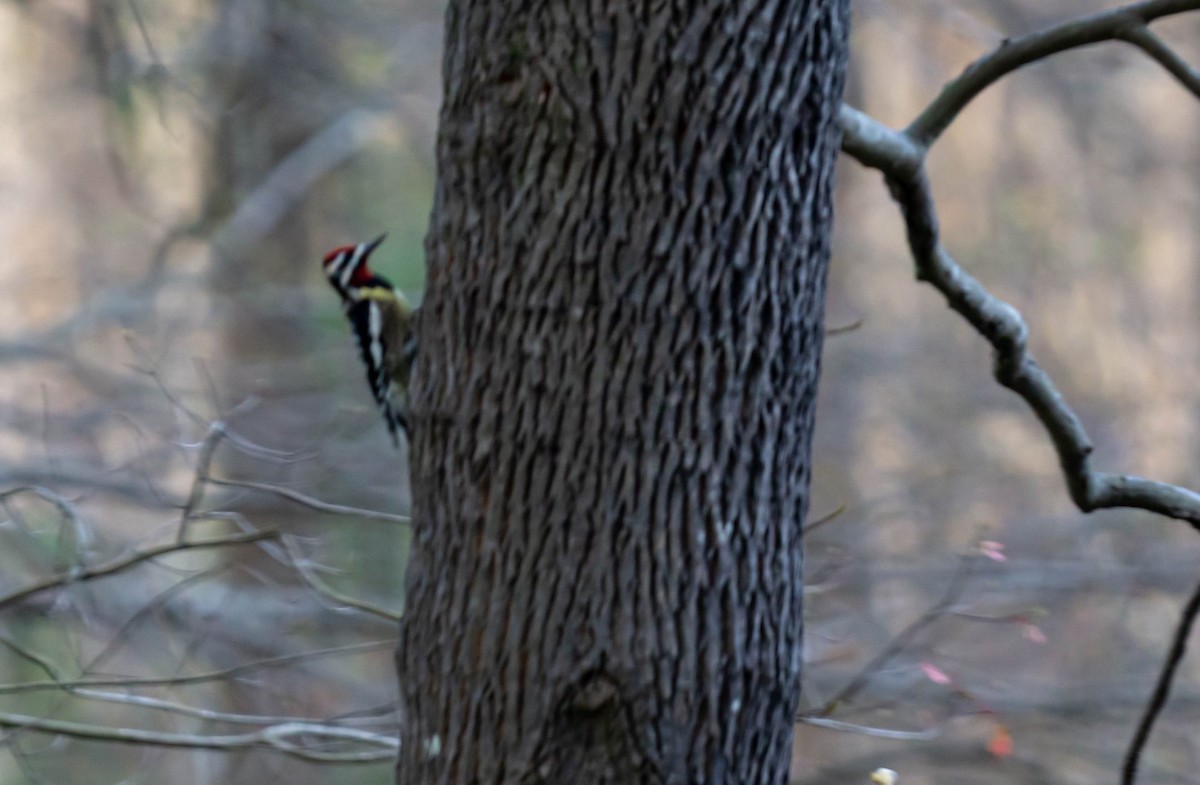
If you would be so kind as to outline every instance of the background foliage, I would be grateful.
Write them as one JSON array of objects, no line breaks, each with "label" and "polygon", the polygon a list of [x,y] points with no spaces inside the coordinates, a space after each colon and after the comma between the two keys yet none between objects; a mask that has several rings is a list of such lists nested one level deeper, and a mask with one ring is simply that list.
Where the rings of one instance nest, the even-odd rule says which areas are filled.
[{"label": "background foliage", "polygon": [[[0,10],[0,228],[8,249],[0,264],[0,491],[37,486],[0,499],[0,594],[174,538],[184,519],[192,536],[225,536],[246,527],[290,533],[287,543],[180,553],[97,581],[79,580],[0,608],[0,711],[109,727],[144,728],[210,740],[299,719],[393,735],[392,620],[349,604],[334,591],[398,612],[407,529],[400,523],[302,506],[278,491],[402,515],[408,507],[404,453],[393,451],[372,404],[335,299],[319,279],[318,260],[328,248],[390,231],[377,266],[418,299],[422,280],[422,241],[433,185],[442,7],[434,2],[15,0]],[[901,770],[905,783],[1111,780],[1194,576],[1200,544],[1177,523],[1123,511],[1080,516],[1068,500],[1051,447],[1021,402],[991,381],[987,349],[930,289],[915,284],[899,218],[877,176],[846,158],[841,164],[829,327],[859,326],[829,338],[818,420],[813,517],[844,511],[810,533],[807,709],[823,708],[865,667],[870,678],[833,708],[832,719],[889,732],[891,738],[801,725],[794,773],[799,782],[860,781],[878,764]],[[982,95],[951,129],[929,163],[947,244],[975,275],[1027,315],[1035,350],[1092,432],[1100,465],[1196,486],[1200,302],[1200,104],[1133,48],[1110,43],[1032,65]],[[1111,5],[1093,0],[859,0],[855,12],[850,102],[891,125],[905,124],[965,64],[1008,36]],[[263,742],[216,752],[86,740],[22,729],[0,735],[0,784],[91,781],[248,782],[264,777],[319,783],[391,781],[385,750],[315,733],[288,738],[312,751],[381,753],[376,763],[316,764]],[[1145,782],[1189,781],[1198,766],[1200,661],[1188,659],[1145,766]],[[13,692],[12,684],[46,679],[191,676],[292,654],[305,656],[203,682],[104,686],[108,699],[54,690]],[[1159,30],[1193,62],[1200,62],[1200,21],[1190,14]],[[216,718],[113,699],[131,694],[226,713]],[[209,477],[267,484],[266,490],[214,484]],[[896,637],[921,618],[929,622],[898,646]]]}]

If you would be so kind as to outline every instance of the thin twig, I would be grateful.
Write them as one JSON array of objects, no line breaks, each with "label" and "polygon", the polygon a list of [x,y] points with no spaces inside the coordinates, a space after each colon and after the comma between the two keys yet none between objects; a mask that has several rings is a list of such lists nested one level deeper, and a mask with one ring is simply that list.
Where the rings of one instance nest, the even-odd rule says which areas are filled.
[{"label": "thin twig", "polygon": [[211,426],[206,418],[189,406],[174,394],[163,380],[155,362],[148,352],[141,347],[135,337],[131,334],[126,334],[124,338],[127,346],[141,364],[129,366],[135,371],[150,378],[163,396],[173,407],[198,425],[205,426]]},{"label": "thin twig", "polygon": [[310,193],[314,184],[328,172],[355,154],[365,145],[389,128],[389,115],[359,108],[348,111],[311,135],[269,172],[259,185],[242,199],[236,211],[211,238],[211,245],[220,256],[235,256],[271,232],[303,196]]},{"label": "thin twig", "polygon": [[86,662],[81,672],[85,675],[98,669],[118,652],[122,647],[130,642],[132,638],[131,632],[142,620],[166,607],[167,603],[196,584],[213,578],[228,570],[233,566],[232,562],[226,562],[212,569],[197,572],[174,583],[161,590],[142,605],[127,619],[122,622],[109,637],[103,648]]},{"label": "thin twig", "polygon": [[197,549],[245,545],[275,539],[278,532],[265,530],[205,540],[169,543],[137,550],[107,563],[49,577],[4,594],[0,594],[0,609],[22,601],[35,594],[71,583],[89,580],[114,574],[146,561],[171,553]]},{"label": "thin twig", "polygon": [[1153,726],[1169,698],[1175,672],[1186,651],[1188,641],[1197,616],[1200,611],[1200,584],[1198,584],[1182,613],[1173,638],[1170,651],[1164,664],[1154,691],[1141,719],[1127,752],[1123,766],[1122,785],[1134,785],[1141,755],[1148,742]]},{"label": "thin twig", "polygon": [[849,732],[870,737],[907,741],[927,741],[937,738],[943,734],[945,729],[944,724],[920,731],[905,731],[868,726],[820,717],[800,717],[798,722],[809,725],[838,731]]},{"label": "thin twig", "polygon": [[72,695],[85,699],[133,706],[202,719],[208,721],[233,724],[263,726],[287,723],[314,723],[339,727],[354,725],[372,727],[396,727],[396,716],[340,719],[336,720],[297,716],[283,716],[253,715],[224,712],[146,696],[77,688],[69,691]]},{"label": "thin twig", "polygon": [[78,512],[72,504],[64,497],[44,487],[35,485],[20,485],[0,491],[0,501],[21,494],[28,494],[36,496],[53,505],[67,518],[74,521],[78,521],[80,517]]},{"label": "thin twig", "polygon": [[320,597],[326,597],[339,604],[371,614],[390,622],[397,623],[402,619],[402,613],[347,595],[332,588],[319,578],[309,565],[309,560],[302,554],[295,538],[285,535],[281,540],[291,560],[292,564],[305,582]]},{"label": "thin twig", "polygon": [[[373,763],[392,760],[399,741],[393,737],[356,729],[305,722],[286,722],[249,733],[220,735],[182,734],[118,727],[101,726],[4,712],[0,712],[0,726],[38,731],[85,739],[132,744],[181,748],[228,750],[257,747],[268,748],[312,762],[327,763]],[[317,740],[351,742],[381,749],[352,752],[325,752],[299,745],[292,741],[294,737],[307,738],[307,744]]]},{"label": "thin twig", "polygon": [[1156,61],[1175,77],[1182,85],[1200,99],[1200,70],[1191,66],[1145,25],[1134,25],[1120,33],[1120,38],[1136,46]]},{"label": "thin twig", "polygon": [[802,534],[806,537],[819,528],[839,518],[847,510],[847,505],[844,503],[839,505],[832,511],[818,518],[804,524]]},{"label": "thin twig", "polygon": [[261,668],[282,666],[317,658],[361,653],[395,646],[395,641],[383,640],[284,655],[245,662],[226,668],[189,675],[168,677],[114,678],[93,677],[71,680],[35,681],[0,685],[0,694],[14,694],[52,690],[66,690],[91,687],[112,687],[131,688],[169,685],[174,686],[203,683],[222,680]]},{"label": "thin twig", "polygon": [[[908,647],[912,640],[927,627],[945,615],[959,599],[969,576],[975,557],[967,555],[960,557],[960,562],[943,595],[938,601],[897,635],[815,714],[816,717],[827,717],[840,705],[854,696],[892,659]],[[800,720],[806,719],[801,715]]]},{"label": "thin twig", "polygon": [[863,319],[857,319],[847,324],[834,327],[830,327],[825,330],[825,336],[830,337],[849,333],[860,329],[865,323]]},{"label": "thin twig", "polygon": [[0,484],[7,485],[12,484],[42,486],[48,483],[85,490],[92,494],[103,493],[121,497],[134,502],[143,503],[161,500],[146,492],[145,483],[141,481],[128,481],[120,478],[116,472],[111,470],[99,470],[91,466],[75,465],[66,468],[26,465],[5,467],[0,473]]},{"label": "thin twig", "polygon": [[191,490],[182,510],[177,535],[177,542],[184,542],[186,538],[188,525],[202,497],[208,477],[215,451],[220,441],[225,435],[227,430],[223,421],[217,420],[211,423],[205,437],[200,446],[195,473]]},{"label": "thin twig", "polygon": [[249,481],[209,477],[208,482],[214,485],[245,488],[273,494],[314,510],[336,514],[354,516],[370,520],[378,520],[411,525],[411,518],[407,516],[379,511],[342,505],[323,501],[294,490],[271,484]]},{"label": "thin twig", "polygon": [[61,679],[62,675],[54,664],[37,652],[25,646],[7,635],[0,633],[0,644],[2,644],[19,657],[33,664],[50,678],[57,681]]}]

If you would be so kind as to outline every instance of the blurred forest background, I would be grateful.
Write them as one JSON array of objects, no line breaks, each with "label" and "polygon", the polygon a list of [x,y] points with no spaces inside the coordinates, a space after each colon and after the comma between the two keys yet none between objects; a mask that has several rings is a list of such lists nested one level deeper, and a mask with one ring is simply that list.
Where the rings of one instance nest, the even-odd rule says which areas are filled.
[{"label": "blurred forest background", "polygon": [[[0,712],[212,739],[310,718],[324,726],[394,736],[392,644],[407,549],[405,450],[394,451],[370,397],[336,298],[320,278],[318,261],[329,248],[390,232],[375,266],[419,300],[440,88],[441,4],[432,0],[10,0],[0,5],[0,409]],[[1112,782],[1200,562],[1200,541],[1182,525],[1141,513],[1079,514],[1070,503],[1050,444],[1020,400],[991,381],[989,349],[931,288],[915,283],[899,216],[877,175],[841,161],[828,325],[842,330],[828,340],[816,440],[813,518],[843,510],[809,534],[807,711],[836,700],[831,719],[890,732],[891,738],[801,724],[797,732],[796,782],[863,782],[876,765],[894,767],[910,783]],[[1037,355],[1083,418],[1097,445],[1097,466],[1198,487],[1200,474],[1200,104],[1142,53],[1119,43],[1064,54],[1019,72],[977,99],[934,151],[930,169],[948,247],[983,282],[1026,314]],[[888,124],[902,126],[972,59],[1010,36],[1114,4],[1091,0],[856,0],[849,102]],[[392,782],[386,748],[364,763],[319,763],[261,745],[214,751],[93,741],[56,733],[0,729],[0,785],[89,782]],[[1200,764],[1200,656],[1190,656],[1151,746],[1142,782],[1192,782]],[[191,537],[275,527],[294,536],[286,544],[183,552],[112,575],[5,603],[6,592],[174,538],[185,520]],[[1191,13],[1155,26],[1192,63],[1200,62],[1200,18]],[[290,739],[310,751],[353,752],[350,741],[316,733]],[[286,492],[390,514],[374,517],[298,505]],[[19,685],[81,678],[106,680],[72,692]],[[900,647],[895,638],[920,618],[930,622]],[[842,688],[866,666],[870,677],[848,696]]]}]

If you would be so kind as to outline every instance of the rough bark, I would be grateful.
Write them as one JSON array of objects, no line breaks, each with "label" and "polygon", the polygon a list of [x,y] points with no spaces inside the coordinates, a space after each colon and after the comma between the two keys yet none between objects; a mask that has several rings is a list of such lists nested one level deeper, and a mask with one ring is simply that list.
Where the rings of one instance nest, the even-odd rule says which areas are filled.
[{"label": "rough bark", "polygon": [[439,183],[429,238],[428,286],[418,329],[421,352],[412,399],[415,536],[398,664],[403,712],[399,783],[784,783],[801,676],[802,543],[821,326],[847,17],[845,0],[696,0],[671,4],[546,0],[452,0],[447,16],[446,91],[438,149]]}]

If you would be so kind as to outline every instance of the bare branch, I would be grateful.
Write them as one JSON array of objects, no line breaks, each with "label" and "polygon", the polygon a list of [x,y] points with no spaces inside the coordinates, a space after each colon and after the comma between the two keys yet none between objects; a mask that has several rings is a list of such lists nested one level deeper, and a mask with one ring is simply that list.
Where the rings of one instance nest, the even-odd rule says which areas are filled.
[{"label": "bare branch", "polygon": [[258,241],[275,227],[302,196],[309,192],[319,178],[357,152],[368,142],[388,128],[387,116],[364,109],[354,109],[344,114],[315,133],[274,168],[257,188],[247,195],[231,218],[211,239],[212,246],[221,254],[236,253]]},{"label": "bare branch", "polygon": [[1169,698],[1175,673],[1186,651],[1187,643],[1197,616],[1200,612],[1200,585],[1197,586],[1182,613],[1174,635],[1170,651],[1164,665],[1150,701],[1145,710],[1126,755],[1122,776],[1122,785],[1133,785],[1136,777],[1141,755],[1147,743],[1154,724]]},{"label": "bare branch", "polygon": [[[1058,24],[1029,34],[1005,40],[998,48],[973,62],[961,75],[946,85],[938,96],[907,129],[907,135],[920,146],[927,147],[940,136],[967,104],[986,88],[1014,70],[1057,53],[1101,42],[1127,38],[1130,32],[1158,18],[1200,9],[1200,0],[1145,0]],[[1179,73],[1156,55],[1150,53],[1179,78]]]},{"label": "bare branch", "polygon": [[71,550],[71,558],[78,560],[91,544],[92,538],[91,533],[79,512],[72,503],[62,496],[44,487],[33,485],[21,485],[0,492],[0,501],[22,494],[30,494],[38,497],[54,506],[61,514],[73,538]]},{"label": "bare branch", "polygon": [[369,602],[351,597],[330,587],[318,577],[309,565],[309,560],[301,553],[294,537],[284,536],[282,541],[294,567],[309,586],[319,596],[328,597],[339,604],[371,614],[390,622],[399,622],[402,618],[402,614]]},{"label": "bare branch", "polygon": [[1200,70],[1191,66],[1145,25],[1134,25],[1121,32],[1120,38],[1136,46],[1159,63],[1196,97],[1200,98]]},{"label": "bare branch", "polygon": [[4,468],[0,473],[0,484],[31,485],[43,486],[47,484],[77,488],[92,493],[96,492],[114,495],[135,502],[147,502],[158,501],[147,481],[123,479],[118,471],[97,469],[89,466],[79,465],[47,467],[43,466],[23,465]]},{"label": "bare branch", "polygon": [[6,499],[16,495],[29,494],[36,496],[48,502],[60,510],[65,517],[72,518],[79,517],[73,505],[63,497],[44,487],[28,485],[14,487],[0,491],[0,500]]},{"label": "bare branch", "polygon": [[827,729],[854,733],[870,737],[907,741],[928,741],[939,737],[944,733],[945,725],[941,724],[928,729],[917,731],[907,731],[868,726],[821,717],[800,717],[799,723]]},{"label": "bare branch", "polygon": [[162,378],[158,365],[148,353],[131,334],[125,334],[126,345],[139,361],[141,365],[130,366],[135,371],[150,378],[163,396],[174,408],[185,415],[196,424],[207,427],[212,427],[207,419],[176,396]]},{"label": "bare branch", "polygon": [[119,625],[103,648],[88,661],[81,671],[85,673],[91,672],[107,662],[128,640],[129,633],[142,621],[165,608],[170,601],[197,584],[210,579],[232,567],[232,562],[227,562],[215,568],[197,572],[163,589],[143,604],[123,622]]},{"label": "bare branch", "polygon": [[315,723],[340,727],[352,725],[396,727],[396,715],[332,720],[319,720],[312,717],[251,715],[218,711],[148,696],[126,694],[87,689],[72,689],[69,694],[86,699],[128,705],[202,719],[209,721],[233,724],[262,726],[286,723]]},{"label": "bare branch", "polygon": [[412,519],[408,516],[326,502],[294,490],[271,484],[257,482],[209,477],[208,481],[214,485],[251,489],[273,494],[314,510],[336,514],[355,516],[370,520],[378,520],[411,525]]},{"label": "bare branch", "polygon": [[[1027,348],[1027,326],[1018,311],[986,290],[976,279],[960,267],[941,243],[936,208],[922,161],[914,168],[913,153],[922,149],[906,131],[894,131],[846,106],[841,113],[844,136],[843,149],[867,165],[882,171],[905,219],[909,245],[917,268],[917,277],[939,289],[951,307],[961,315],[994,347],[994,378],[1026,400],[1036,414],[1054,443],[1073,500],[1084,513],[1101,508],[1126,507],[1146,510],[1182,520],[1200,530],[1200,494],[1184,488],[1135,476],[1098,472],[1090,467],[1092,444],[1081,421]],[[858,154],[868,148],[871,154]]]},{"label": "bare branch", "polygon": [[192,486],[189,496],[183,507],[178,528],[177,541],[182,543],[186,540],[187,529],[194,512],[202,497],[216,448],[226,433],[226,428],[223,421],[218,420],[211,423],[207,435],[201,444]]},{"label": "bare branch", "polygon": [[[1180,519],[1200,531],[1200,494],[1185,488],[1139,477],[1094,471],[1090,465],[1092,446],[1081,421],[1028,350],[1026,324],[1014,307],[994,296],[956,263],[941,243],[936,208],[924,168],[928,148],[977,94],[1009,72],[1052,54],[1107,40],[1122,40],[1133,44],[1158,62],[1195,95],[1200,98],[1200,71],[1189,65],[1146,26],[1152,20],[1177,13],[1200,10],[1200,0],[1147,0],[1074,20],[1005,42],[996,50],[974,62],[937,97],[904,131],[894,131],[851,107],[843,107],[838,119],[843,131],[842,150],[866,166],[880,170],[905,219],[908,241],[919,279],[931,283],[946,299],[994,348],[994,378],[1027,401],[1053,441],[1073,500],[1082,511],[1118,507],[1141,509]],[[1166,663],[1126,756],[1122,783],[1133,785],[1140,757],[1154,723],[1168,697],[1175,672],[1200,607],[1200,585],[1183,611]],[[825,713],[858,688],[888,656],[893,644],[871,663],[825,707]],[[908,638],[936,618],[936,607],[905,630],[897,640]]]},{"label": "bare branch", "polygon": [[19,657],[33,664],[52,679],[59,680],[61,675],[56,667],[47,659],[35,651],[21,644],[7,635],[0,633],[0,643],[6,647]]},{"label": "bare branch", "polygon": [[828,338],[834,336],[841,335],[856,331],[862,327],[866,322],[862,319],[857,319],[847,324],[834,327],[827,327],[825,331],[825,337]]},{"label": "bare branch", "polygon": [[818,528],[839,518],[847,509],[847,505],[844,503],[839,505],[832,511],[818,518],[811,521],[807,521],[802,528],[802,532],[806,537],[814,532]]},{"label": "bare branch", "polygon": [[[961,596],[972,567],[974,556],[967,555],[961,557],[959,565],[942,597],[938,601],[893,638],[891,642],[873,658],[830,699],[814,714],[819,718],[829,717],[838,706],[858,693],[889,661],[906,648],[923,630],[948,613]],[[802,714],[797,721],[803,721],[807,718]]]},{"label": "bare branch", "polygon": [[[127,728],[103,726],[0,712],[0,726],[58,734],[77,738],[120,743],[183,748],[228,750],[256,747],[265,747],[312,762],[329,763],[371,763],[387,761],[394,757],[399,742],[395,738],[357,729],[311,723],[291,722],[274,725],[249,733],[221,735],[179,734]],[[299,736],[309,743],[334,741],[351,742],[379,749],[359,751],[328,752],[311,749],[291,740]]]},{"label": "bare branch", "polygon": [[12,694],[53,690],[68,690],[87,687],[116,687],[129,688],[170,685],[175,686],[223,680],[250,671],[266,667],[276,667],[322,657],[361,653],[395,646],[395,641],[383,640],[284,655],[245,662],[231,667],[196,674],[168,677],[132,678],[88,678],[69,680],[36,681],[0,685],[0,694]]},{"label": "bare branch", "polygon": [[896,131],[857,109],[843,103],[838,118],[842,133],[841,150],[865,166],[896,176],[906,172],[916,172],[923,164],[928,149],[914,140],[908,133]]},{"label": "bare branch", "polygon": [[89,580],[118,573],[143,562],[171,553],[197,549],[244,545],[257,543],[277,538],[277,531],[265,530],[198,541],[176,542],[140,549],[101,565],[79,569],[66,574],[52,576],[4,594],[0,594],[0,610],[41,592],[76,582]]}]

